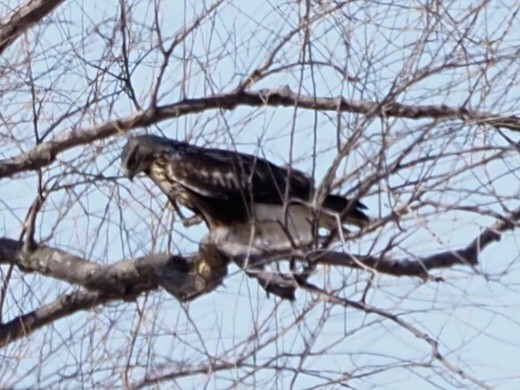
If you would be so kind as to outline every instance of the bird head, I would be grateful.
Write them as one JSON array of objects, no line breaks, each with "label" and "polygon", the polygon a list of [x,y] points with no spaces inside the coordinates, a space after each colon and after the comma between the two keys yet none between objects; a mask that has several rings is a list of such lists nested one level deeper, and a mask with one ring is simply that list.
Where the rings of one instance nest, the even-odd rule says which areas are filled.
[{"label": "bird head", "polygon": [[157,157],[166,152],[170,153],[176,149],[185,145],[185,143],[153,135],[144,135],[131,138],[124,147],[121,156],[122,164],[122,168],[125,176],[132,180],[138,174],[142,172],[148,174],[151,166]]},{"label": "bird head", "polygon": [[152,158],[154,154],[154,144],[142,137],[136,137],[129,140],[123,149],[121,156],[123,172],[125,176],[131,180],[139,173],[148,171],[152,162]]}]

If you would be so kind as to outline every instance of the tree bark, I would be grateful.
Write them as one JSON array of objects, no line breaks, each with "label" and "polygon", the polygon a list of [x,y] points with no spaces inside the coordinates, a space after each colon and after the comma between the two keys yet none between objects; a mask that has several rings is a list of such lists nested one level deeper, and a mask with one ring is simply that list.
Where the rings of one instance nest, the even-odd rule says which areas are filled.
[{"label": "tree bark", "polygon": [[27,3],[20,7],[13,13],[0,22],[0,54],[3,54],[6,49],[22,34],[42,19],[51,12],[65,0],[29,0]]}]

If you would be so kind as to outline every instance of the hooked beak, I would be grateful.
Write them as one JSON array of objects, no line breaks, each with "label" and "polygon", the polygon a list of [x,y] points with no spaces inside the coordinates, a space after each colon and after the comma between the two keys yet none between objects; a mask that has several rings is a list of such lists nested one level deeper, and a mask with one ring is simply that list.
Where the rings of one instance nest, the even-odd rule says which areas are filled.
[{"label": "hooked beak", "polygon": [[135,173],[128,170],[124,168],[123,169],[123,175],[127,178],[128,178],[132,183],[135,176]]}]

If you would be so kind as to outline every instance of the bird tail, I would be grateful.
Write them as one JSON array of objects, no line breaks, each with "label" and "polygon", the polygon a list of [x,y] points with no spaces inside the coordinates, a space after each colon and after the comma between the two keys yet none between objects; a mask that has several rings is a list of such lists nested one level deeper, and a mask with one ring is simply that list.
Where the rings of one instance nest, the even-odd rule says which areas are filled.
[{"label": "bird tail", "polygon": [[325,212],[332,214],[330,219],[329,218],[323,219],[324,225],[334,224],[331,226],[324,226],[330,228],[337,227],[337,220],[332,215],[339,215],[342,223],[350,224],[362,228],[368,225],[370,218],[362,211],[368,208],[360,201],[356,201],[349,207],[350,200],[346,198],[336,195],[328,195],[322,204],[322,207]]}]

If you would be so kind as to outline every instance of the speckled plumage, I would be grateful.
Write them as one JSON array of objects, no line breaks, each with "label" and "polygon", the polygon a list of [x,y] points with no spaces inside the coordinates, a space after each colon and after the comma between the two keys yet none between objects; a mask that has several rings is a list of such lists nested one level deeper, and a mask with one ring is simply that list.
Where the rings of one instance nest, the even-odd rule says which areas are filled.
[{"label": "speckled plumage", "polygon": [[300,171],[278,166],[260,157],[226,150],[204,148],[158,136],[146,135],[130,138],[122,153],[122,165],[126,175],[131,179],[142,171],[158,185],[171,201],[183,205],[202,217],[211,230],[219,230],[218,236],[230,240],[230,231],[237,240],[245,240],[253,234],[255,240],[265,246],[290,245],[291,241],[309,244],[313,241],[315,230],[313,220],[319,214],[317,226],[331,229],[340,223],[347,223],[363,227],[369,220],[362,210],[366,206],[356,201],[346,215],[339,219],[349,202],[345,197],[328,194],[319,211],[312,209],[310,204],[314,188],[312,179]]}]

